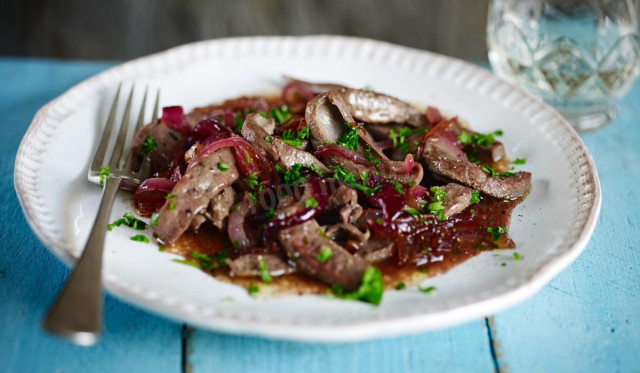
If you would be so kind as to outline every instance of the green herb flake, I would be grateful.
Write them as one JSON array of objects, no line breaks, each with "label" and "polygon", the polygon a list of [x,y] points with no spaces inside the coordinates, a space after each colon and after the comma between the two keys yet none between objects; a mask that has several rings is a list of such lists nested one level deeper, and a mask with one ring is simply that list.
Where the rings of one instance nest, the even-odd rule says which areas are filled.
[{"label": "green herb flake", "polygon": [[527,160],[527,158],[517,158],[511,163],[521,165],[526,164]]},{"label": "green herb flake", "polygon": [[179,140],[178,139],[177,135],[173,132],[172,131],[168,131],[169,136],[175,141]]},{"label": "green herb flake", "polygon": [[344,294],[344,292],[341,286],[334,286],[333,289],[337,297],[344,299],[361,301],[375,305],[379,305],[383,295],[384,289],[384,284],[379,270],[372,266],[370,266],[365,270],[360,287],[354,292]]},{"label": "green herb flake", "polygon": [[471,135],[469,135],[465,130],[461,131],[457,139],[463,144],[465,145],[469,145],[471,144],[473,140]]},{"label": "green herb flake", "polygon": [[229,170],[229,165],[224,162],[219,162],[218,165],[218,169],[223,172],[225,172]]},{"label": "green herb flake", "polygon": [[480,193],[477,191],[473,191],[471,195],[470,202],[472,204],[476,204],[480,202]]},{"label": "green herb flake", "polygon": [[108,167],[103,167],[99,172],[99,182],[101,187],[104,187],[105,182],[108,177],[109,177],[110,173],[110,168]]},{"label": "green herb flake", "polygon": [[136,241],[140,242],[149,243],[149,238],[144,235],[140,234],[136,235],[135,235],[130,238],[132,241]]},{"label": "green herb flake", "polygon": [[358,182],[356,176],[352,173],[348,171],[341,166],[330,166],[334,173],[333,175],[333,179],[337,180],[350,187],[363,192],[367,196],[371,196],[378,190],[383,186],[381,184],[374,187],[369,187],[365,185]]},{"label": "green herb flake", "polygon": [[260,255],[259,260],[258,271],[260,279],[261,279],[262,283],[269,283],[272,281],[272,277],[270,273],[266,263]]},{"label": "green herb flake", "polygon": [[304,202],[304,207],[307,208],[317,208],[318,206],[318,201],[313,197],[308,197]]},{"label": "green herb flake", "polygon": [[291,166],[290,171],[285,171],[278,165],[276,165],[276,171],[283,175],[283,178],[286,185],[292,186],[297,185],[295,184],[306,182],[307,180],[305,177],[301,176],[300,172],[305,165],[299,164],[295,164]]},{"label": "green herb flake", "polygon": [[437,290],[435,286],[431,286],[424,288],[418,287],[418,290],[423,293],[429,294],[435,292]]},{"label": "green herb flake", "polygon": [[258,183],[259,185],[257,171],[255,171],[251,173],[245,178],[245,181],[247,185],[250,189],[254,189],[254,190],[258,189]]},{"label": "green herb flake", "polygon": [[148,154],[158,146],[155,140],[152,136],[148,135],[144,138],[143,144],[140,150],[141,155],[146,155]]},{"label": "green herb flake", "polygon": [[396,284],[395,289],[398,290],[403,290],[407,287],[406,286],[403,282],[399,282],[401,283]]},{"label": "green herb flake", "polygon": [[392,139],[393,147],[395,150],[398,146],[398,138],[395,131],[392,128],[390,131],[391,140]]},{"label": "green herb flake", "polygon": [[247,289],[249,295],[252,296],[253,296],[259,293],[260,289],[258,285],[252,284]]},{"label": "green herb flake", "polygon": [[153,226],[158,226],[159,222],[159,214],[156,210],[156,212],[153,212],[150,218],[150,225]]},{"label": "green herb flake", "polygon": [[304,127],[295,133],[290,129],[285,130],[281,137],[282,141],[292,146],[297,147],[301,146],[304,140],[309,138],[310,132],[309,127]]},{"label": "green herb flake", "polygon": [[242,113],[243,112],[237,111],[233,119],[233,123],[235,128],[236,133],[240,134],[241,133],[244,121],[244,119]]},{"label": "green herb flake", "polygon": [[317,253],[315,257],[320,263],[324,263],[328,261],[333,255],[332,249],[331,248],[327,246],[323,246],[319,252]]},{"label": "green herb flake", "polygon": [[165,199],[168,199],[166,200],[176,197],[176,195],[172,193],[168,193],[165,197]]},{"label": "green herb flake", "polygon": [[168,207],[169,210],[172,211],[174,210],[176,206],[176,202],[175,200],[171,200]]},{"label": "green herb flake", "polygon": [[501,262],[501,266],[503,267],[506,267],[507,265],[507,264],[503,262],[502,264]]},{"label": "green herb flake", "polygon": [[447,191],[435,186],[430,188],[432,202],[426,208],[432,213],[440,220],[445,220],[446,218],[444,214],[444,202],[446,195]]},{"label": "green herb flake", "polygon": [[378,158],[372,151],[371,147],[370,146],[366,146],[365,151],[364,158],[373,163],[376,167],[377,168],[381,165],[381,161]]},{"label": "green herb flake", "polygon": [[273,143],[273,142],[270,136],[266,135],[268,136],[264,136],[264,140],[268,143],[271,143],[269,144]]},{"label": "green herb flake", "polygon": [[518,252],[514,252],[513,254],[514,260],[518,261],[522,259],[522,257]]},{"label": "green herb flake", "polygon": [[107,230],[110,231],[115,227],[118,227],[122,225],[125,225],[136,230],[144,230],[147,224],[144,222],[134,217],[134,215],[130,213],[125,213],[123,216],[107,226]]},{"label": "green herb flake", "polygon": [[293,115],[289,109],[287,105],[283,105],[279,108],[272,108],[270,111],[270,116],[274,119],[281,123],[285,122],[290,119]]},{"label": "green herb flake", "polygon": [[395,190],[398,194],[403,195],[404,193],[404,189],[401,183],[393,181],[391,183],[393,186]]},{"label": "green herb flake", "polygon": [[358,131],[359,133],[359,128],[356,124],[352,125],[348,122],[345,122],[344,124],[346,128],[341,137],[337,140],[337,144],[341,145],[351,150],[356,150],[358,144],[359,136]]},{"label": "green herb flake", "polygon": [[158,251],[163,252],[166,250],[165,246],[160,246],[158,249]]},{"label": "green herb flake", "polygon": [[188,260],[178,259],[174,259],[171,261],[178,263],[188,265],[197,268],[201,268],[200,264],[197,262],[192,261]]},{"label": "green herb flake", "polygon": [[492,240],[495,241],[499,240],[501,235],[507,234],[508,232],[507,228],[503,226],[499,226],[495,228],[491,227],[488,227],[487,230],[491,235]]},{"label": "green herb flake", "polygon": [[419,216],[421,214],[420,211],[414,208],[407,207],[403,210],[406,212],[415,217],[415,216]]},{"label": "green herb flake", "polygon": [[266,211],[266,219],[269,220],[273,219],[275,216],[276,212],[275,208],[273,208],[271,209]]}]

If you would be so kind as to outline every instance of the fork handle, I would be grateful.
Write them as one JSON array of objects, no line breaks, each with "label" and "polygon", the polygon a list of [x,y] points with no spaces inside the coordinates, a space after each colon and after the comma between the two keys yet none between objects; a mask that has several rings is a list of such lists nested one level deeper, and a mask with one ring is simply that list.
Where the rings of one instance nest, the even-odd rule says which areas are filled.
[{"label": "fork handle", "polygon": [[102,265],[105,237],[112,207],[122,179],[117,177],[106,178],[100,205],[97,216],[84,249],[63,289],[43,320],[43,328],[52,333],[66,338],[77,344],[89,346],[96,342],[102,330],[102,312],[103,308],[102,281]]}]

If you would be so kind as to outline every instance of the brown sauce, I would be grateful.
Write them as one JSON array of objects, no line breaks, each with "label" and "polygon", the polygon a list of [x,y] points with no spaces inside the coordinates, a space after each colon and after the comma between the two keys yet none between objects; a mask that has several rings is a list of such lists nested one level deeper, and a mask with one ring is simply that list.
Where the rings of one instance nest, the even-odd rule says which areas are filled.
[{"label": "brown sauce", "polygon": [[[443,273],[484,251],[513,248],[515,244],[507,235],[503,235],[497,240],[493,240],[486,228],[501,226],[508,227],[512,210],[527,196],[524,196],[517,200],[511,201],[503,201],[491,198],[486,198],[450,219],[446,224],[447,230],[453,237],[453,242],[447,242],[440,247],[427,249],[420,258],[420,266],[413,262],[398,267],[394,258],[375,265],[381,272],[386,289],[394,289],[400,282],[408,286],[416,285],[423,280]],[[260,287],[260,296],[302,295],[307,294],[324,294],[331,290],[329,286],[301,274],[293,274],[276,277],[268,284],[261,283],[259,277],[238,277],[233,275],[225,265],[207,273],[220,280],[238,285],[248,289],[252,284]],[[195,252],[209,255],[222,252],[225,248],[226,232],[221,232],[209,224],[205,224],[196,232],[190,230],[184,233],[173,247],[167,247],[165,251],[181,255],[187,260],[198,263],[190,255]]]}]

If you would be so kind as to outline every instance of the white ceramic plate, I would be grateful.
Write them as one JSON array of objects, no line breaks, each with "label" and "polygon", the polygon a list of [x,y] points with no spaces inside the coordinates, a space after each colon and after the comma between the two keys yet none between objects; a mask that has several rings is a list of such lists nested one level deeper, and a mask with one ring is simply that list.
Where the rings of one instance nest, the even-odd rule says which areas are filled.
[{"label": "white ceramic plate", "polygon": [[[330,300],[322,296],[287,297],[268,300],[250,298],[245,289],[218,281],[194,268],[172,262],[174,255],[158,252],[156,245],[130,241],[131,231],[117,228],[107,236],[103,279],[106,290],[123,300],[162,315],[213,330],[294,340],[339,342],[403,334],[448,326],[495,313],[532,295],[580,254],[593,231],[602,202],[596,169],[581,139],[558,113],[530,95],[471,64],[440,55],[364,39],[322,36],[314,37],[269,37],[222,39],[191,44],[122,64],[80,83],[38,111],[19,148],[15,166],[15,186],[29,224],[43,243],[59,258],[70,265],[83,246],[94,219],[100,196],[100,188],[87,182],[85,175],[118,82],[162,89],[162,105],[183,105],[186,109],[253,92],[278,91],[283,73],[311,81],[330,81],[356,87],[368,86],[420,105],[432,105],[459,116],[480,132],[504,129],[504,143],[510,156],[529,159],[523,168],[533,173],[531,194],[514,212],[510,232],[523,259],[515,262],[511,251],[481,254],[447,273],[424,282],[437,287],[436,295],[427,295],[414,289],[386,292],[379,308],[358,302]],[[124,192],[114,208],[112,219],[131,209]]]}]

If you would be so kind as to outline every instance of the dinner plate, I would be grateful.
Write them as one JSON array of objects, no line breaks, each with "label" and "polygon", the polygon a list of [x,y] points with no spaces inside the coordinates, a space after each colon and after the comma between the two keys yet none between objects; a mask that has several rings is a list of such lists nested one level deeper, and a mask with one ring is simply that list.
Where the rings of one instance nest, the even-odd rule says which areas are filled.
[{"label": "dinner plate", "polygon": [[[513,212],[510,233],[522,258],[515,261],[512,249],[482,253],[442,275],[424,280],[423,286],[436,286],[437,292],[426,295],[415,288],[386,292],[380,306],[316,295],[257,298],[249,296],[244,288],[217,280],[194,268],[171,261],[177,256],[159,251],[154,244],[131,241],[129,229],[115,229],[107,234],[103,278],[105,290],[127,302],[166,317],[213,330],[291,340],[341,342],[412,333],[460,323],[495,313],[531,296],[579,255],[593,232],[602,201],[596,169],[583,142],[561,115],[529,94],[474,65],[442,55],[366,39],[329,36],[302,37],[255,37],[222,39],[193,43],[122,64],[81,82],[39,110],[24,137],[16,156],[14,184],[29,225],[44,244],[67,265],[72,265],[83,246],[97,212],[101,189],[85,180],[87,170],[116,88],[121,81],[127,90],[134,83],[138,91],[133,106],[140,104],[143,88],[161,89],[161,105],[182,105],[187,109],[250,93],[279,92],[284,74],[311,81],[334,82],[355,87],[369,87],[421,106],[434,105],[446,113],[455,113],[476,131],[487,132],[502,128],[505,147],[511,157],[527,158],[527,164],[517,168],[533,172],[531,193]],[[113,210],[112,220],[131,209],[131,194],[122,191]]]}]

